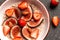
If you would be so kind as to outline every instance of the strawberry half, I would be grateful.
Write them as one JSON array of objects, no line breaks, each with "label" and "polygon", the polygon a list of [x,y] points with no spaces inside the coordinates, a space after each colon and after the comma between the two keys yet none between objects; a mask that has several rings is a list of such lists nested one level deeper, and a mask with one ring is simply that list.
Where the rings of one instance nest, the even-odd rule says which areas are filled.
[{"label": "strawberry half", "polygon": [[3,34],[6,36],[10,31],[10,26],[9,28],[6,24],[4,27],[3,25]]},{"label": "strawberry half", "polygon": [[13,15],[14,11],[14,9],[12,8],[8,9],[5,11],[5,12],[8,17],[11,17]]},{"label": "strawberry half", "polygon": [[20,37],[16,37],[12,40],[24,40]]},{"label": "strawberry half", "polygon": [[33,38],[37,38],[39,33],[39,30],[38,29],[34,29],[31,33],[31,37]]},{"label": "strawberry half", "polygon": [[35,13],[34,11],[33,17],[35,21],[36,19],[36,21],[40,19],[41,19],[42,14],[36,11]]},{"label": "strawberry half", "polygon": [[59,22],[59,18],[56,16],[55,15],[52,19],[53,24],[56,26],[58,26]]},{"label": "strawberry half", "polygon": [[18,8],[22,9],[22,10],[27,8],[28,6],[27,2],[20,2],[22,3],[18,4]]}]

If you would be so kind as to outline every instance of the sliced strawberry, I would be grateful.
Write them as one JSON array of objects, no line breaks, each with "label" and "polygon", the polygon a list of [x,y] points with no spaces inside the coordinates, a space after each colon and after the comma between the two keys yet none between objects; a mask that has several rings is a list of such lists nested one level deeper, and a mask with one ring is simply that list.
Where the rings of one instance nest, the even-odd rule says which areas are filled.
[{"label": "sliced strawberry", "polygon": [[28,9],[26,9],[22,11],[23,16],[24,15],[28,15],[30,13]]},{"label": "sliced strawberry", "polygon": [[36,21],[40,19],[41,19],[42,14],[36,11],[35,13],[34,11],[33,17]]},{"label": "sliced strawberry", "polygon": [[39,34],[39,30],[38,29],[34,29],[31,33],[31,37],[33,38],[37,38]]},{"label": "sliced strawberry", "polygon": [[16,37],[12,40],[24,40],[20,37]]},{"label": "sliced strawberry", "polygon": [[14,11],[14,9],[12,8],[8,9],[5,11],[5,12],[8,17],[11,17],[13,15]]},{"label": "sliced strawberry", "polygon": [[10,26],[9,28],[6,24],[4,27],[3,25],[3,32],[5,36],[10,32]]},{"label": "sliced strawberry", "polygon": [[53,24],[56,26],[58,26],[59,22],[59,20],[58,16],[54,16],[52,19]]},{"label": "sliced strawberry", "polygon": [[26,9],[28,6],[27,2],[20,2],[22,3],[18,4],[18,8],[22,9]]}]

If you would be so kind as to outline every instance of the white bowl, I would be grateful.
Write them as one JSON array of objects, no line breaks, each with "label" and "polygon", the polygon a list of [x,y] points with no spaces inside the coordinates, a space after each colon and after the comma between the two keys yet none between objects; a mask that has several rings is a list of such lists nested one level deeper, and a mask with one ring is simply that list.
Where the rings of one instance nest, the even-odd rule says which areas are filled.
[{"label": "white bowl", "polygon": [[10,40],[5,36],[3,34],[2,25],[4,17],[3,19],[3,17],[5,10],[11,6],[11,5],[20,1],[26,1],[37,6],[42,12],[43,16],[44,15],[45,20],[44,24],[45,23],[45,25],[43,24],[41,25],[44,25],[39,28],[42,30],[38,38],[36,39],[39,40],[43,40],[46,36],[48,32],[50,24],[48,11],[47,10],[45,6],[38,0],[8,0],[4,2],[0,7],[0,36],[1,40]]}]

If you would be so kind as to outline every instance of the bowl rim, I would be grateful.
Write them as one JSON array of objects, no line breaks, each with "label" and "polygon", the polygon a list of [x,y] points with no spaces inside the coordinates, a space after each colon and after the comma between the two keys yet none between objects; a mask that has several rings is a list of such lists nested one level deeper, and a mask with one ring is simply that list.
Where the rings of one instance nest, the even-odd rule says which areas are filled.
[{"label": "bowl rim", "polygon": [[[47,35],[48,35],[50,27],[50,17],[48,11],[44,5],[40,0],[37,0],[37,2],[39,2],[44,8],[46,12],[48,19],[48,27],[46,32],[44,36],[42,36],[44,37],[40,39],[43,40],[44,40]],[[1,4],[0,9],[1,9],[3,5],[6,5],[4,4],[10,0],[7,0]]]},{"label": "bowl rim", "polygon": [[42,39],[44,40],[47,35],[48,35],[50,28],[50,16],[47,9],[41,1],[37,0],[44,8],[47,14],[48,20],[48,27],[47,31],[45,35]]}]

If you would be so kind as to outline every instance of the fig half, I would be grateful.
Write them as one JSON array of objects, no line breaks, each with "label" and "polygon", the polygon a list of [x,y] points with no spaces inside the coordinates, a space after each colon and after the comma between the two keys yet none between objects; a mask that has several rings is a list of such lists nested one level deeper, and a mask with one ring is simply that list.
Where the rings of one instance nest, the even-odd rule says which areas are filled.
[{"label": "fig half", "polygon": [[12,16],[13,17],[17,18],[18,20],[21,16],[21,11],[18,7],[12,6],[13,9],[15,9],[15,11]]},{"label": "fig half", "polygon": [[14,18],[10,18],[6,19],[3,23],[3,26],[7,25],[7,26],[11,28],[12,27],[17,24],[17,20]]},{"label": "fig half", "polygon": [[43,16],[40,20],[36,21],[33,19],[30,20],[32,21],[27,22],[27,25],[32,28],[34,28],[38,26],[38,25],[42,23],[43,19]]},{"label": "fig half", "polygon": [[21,37],[20,32],[21,29],[20,29],[18,25],[16,25],[12,27],[10,34],[11,38],[20,37]]},{"label": "fig half", "polygon": [[28,7],[28,8],[22,11],[23,17],[22,15],[22,19],[26,19],[24,20],[27,21],[31,20],[32,16],[32,10],[29,4]]},{"label": "fig half", "polygon": [[22,30],[22,33],[25,38],[29,40],[33,40],[37,39],[37,38],[39,34],[39,29],[36,28],[32,29],[28,27],[24,27]]}]

